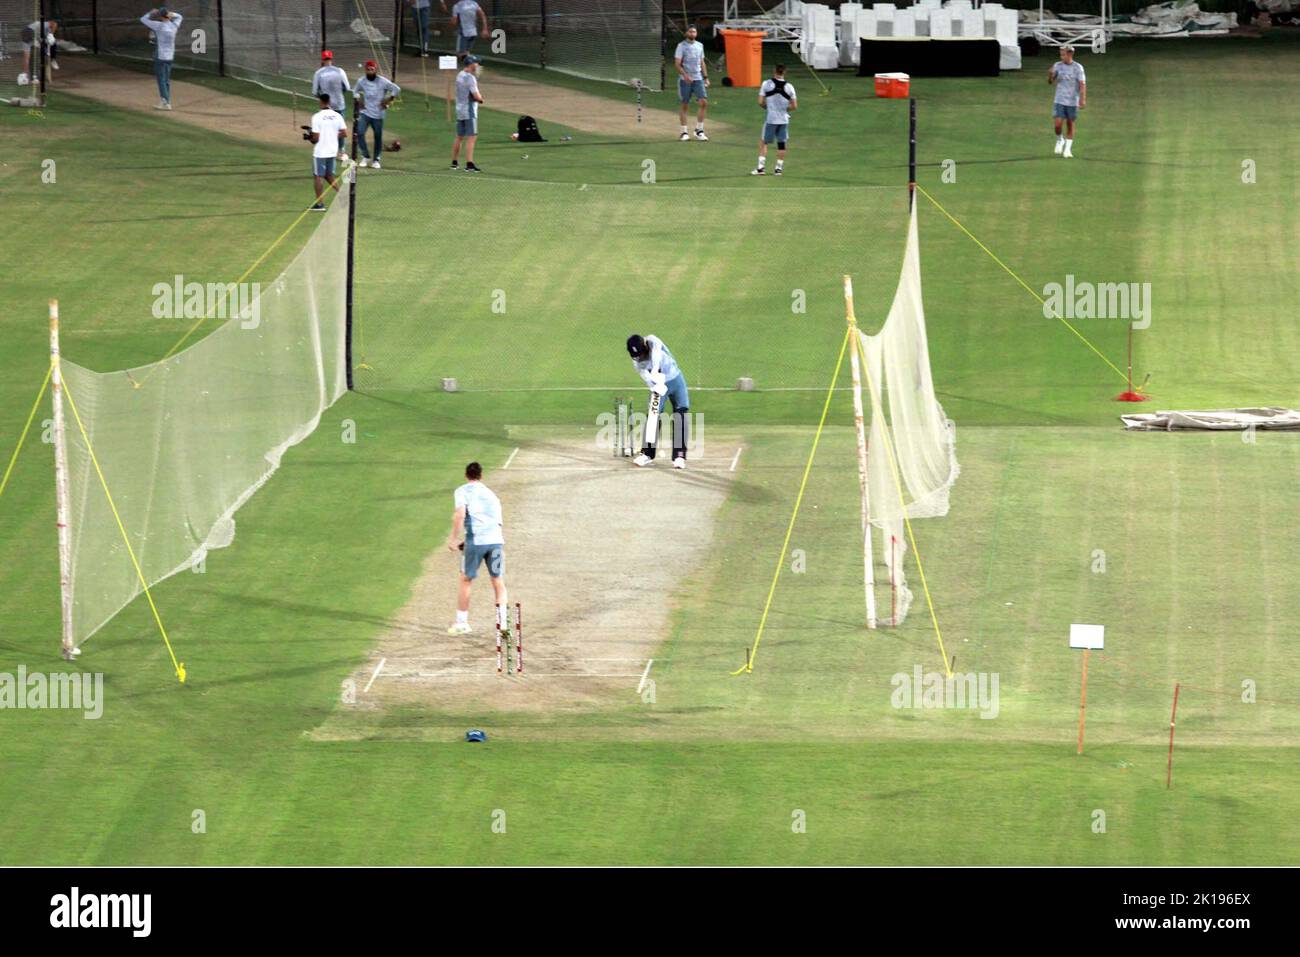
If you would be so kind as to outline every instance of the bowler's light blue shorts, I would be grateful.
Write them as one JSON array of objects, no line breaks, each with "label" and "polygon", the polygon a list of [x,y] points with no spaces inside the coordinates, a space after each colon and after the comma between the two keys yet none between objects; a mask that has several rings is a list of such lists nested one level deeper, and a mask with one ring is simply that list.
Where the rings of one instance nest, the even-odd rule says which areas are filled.
[{"label": "bowler's light blue shorts", "polygon": [[503,546],[499,544],[476,545],[471,540],[467,540],[463,551],[461,570],[465,577],[471,580],[475,579],[480,566],[486,561],[490,577],[495,578],[501,577],[504,565],[504,557]]},{"label": "bowler's light blue shorts", "polygon": [[1054,118],[1064,119],[1072,121],[1076,120],[1078,108],[1077,106],[1070,106],[1058,103],[1054,105]]},{"label": "bowler's light blue shorts", "polygon": [[689,82],[679,77],[678,81],[680,102],[684,104],[689,103],[693,95],[697,100],[707,101],[709,95],[702,79],[694,80]]}]

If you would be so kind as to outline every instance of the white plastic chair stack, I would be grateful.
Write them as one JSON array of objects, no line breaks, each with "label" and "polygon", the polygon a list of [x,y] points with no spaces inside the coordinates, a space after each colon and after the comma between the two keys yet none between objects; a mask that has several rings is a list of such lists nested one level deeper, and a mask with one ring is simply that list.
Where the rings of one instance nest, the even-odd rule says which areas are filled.
[{"label": "white plastic chair stack", "polygon": [[874,3],[872,9],[875,15],[876,29],[876,36],[883,37],[893,36],[893,20],[896,9],[895,5],[891,3]]},{"label": "white plastic chair stack", "polygon": [[860,61],[860,48],[858,26],[858,18],[865,11],[861,3],[843,3],[839,11],[840,22],[839,43],[839,65],[844,66],[857,66]]},{"label": "white plastic chair stack", "polygon": [[915,15],[911,9],[900,9],[895,12],[893,24],[894,30],[893,35],[897,37],[915,37],[917,33],[916,28]]},{"label": "white plastic chair stack", "polygon": [[953,34],[952,13],[949,9],[931,9],[929,19],[929,36],[937,38],[951,38]]}]

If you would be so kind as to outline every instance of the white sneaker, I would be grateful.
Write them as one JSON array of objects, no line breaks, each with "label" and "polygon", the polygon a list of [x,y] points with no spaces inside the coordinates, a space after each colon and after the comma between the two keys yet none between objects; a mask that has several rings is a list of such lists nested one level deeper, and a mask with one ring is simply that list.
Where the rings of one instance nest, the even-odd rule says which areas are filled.
[{"label": "white sneaker", "polygon": [[1063,138],[1058,138],[1056,142],[1054,152],[1058,155],[1062,154],[1065,146],[1065,142]]},{"label": "white sneaker", "polygon": [[452,636],[470,634],[472,630],[468,623],[461,623],[457,622],[448,627],[447,634]]},{"label": "white sneaker", "polygon": [[167,110],[171,108],[168,102],[164,100],[160,100],[155,108],[159,110]]},{"label": "white sneaker", "polygon": [[709,139],[702,127],[697,129],[695,132],[695,138],[700,141],[708,141]]},{"label": "white sneaker", "polygon": [[368,158],[362,157],[359,161],[358,165],[362,168],[368,167],[369,163]]},{"label": "white sneaker", "polygon": [[637,467],[647,467],[653,464],[654,460],[642,453],[634,457],[632,464]]},{"label": "white sneaker", "polygon": [[673,460],[672,467],[675,469],[685,470],[686,466],[686,459],[683,457],[678,457]]},{"label": "white sneaker", "polygon": [[679,141],[689,141],[690,137],[687,131],[682,131],[679,136]]},{"label": "white sneaker", "polygon": [[372,165],[374,169],[378,169],[382,168],[380,162],[378,158],[373,161]]},{"label": "white sneaker", "polygon": [[1064,149],[1063,156],[1066,158],[1073,158],[1072,149],[1072,141],[1067,141]]},{"label": "white sneaker", "polygon": [[56,71],[60,70],[60,66],[57,60],[51,60],[50,64],[52,69]]},{"label": "white sneaker", "polygon": [[17,85],[22,86],[29,85],[29,78],[27,73],[19,73],[17,79]]},{"label": "white sneaker", "polygon": [[765,175],[765,167],[758,167],[751,171],[751,175],[756,175],[760,176]]}]

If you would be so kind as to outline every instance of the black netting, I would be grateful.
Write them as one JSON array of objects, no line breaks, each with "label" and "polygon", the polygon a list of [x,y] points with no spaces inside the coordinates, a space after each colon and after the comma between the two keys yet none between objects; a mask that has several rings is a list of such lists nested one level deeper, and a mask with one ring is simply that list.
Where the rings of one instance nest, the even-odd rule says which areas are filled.
[{"label": "black netting", "polygon": [[7,99],[36,97],[39,88],[29,81],[39,78],[40,64],[39,47],[31,38],[35,32],[31,28],[39,19],[39,0],[0,0],[0,97]]},{"label": "black netting", "polygon": [[658,0],[546,0],[546,67],[578,75],[627,83],[639,78],[648,89],[659,89],[662,59],[663,9]]}]

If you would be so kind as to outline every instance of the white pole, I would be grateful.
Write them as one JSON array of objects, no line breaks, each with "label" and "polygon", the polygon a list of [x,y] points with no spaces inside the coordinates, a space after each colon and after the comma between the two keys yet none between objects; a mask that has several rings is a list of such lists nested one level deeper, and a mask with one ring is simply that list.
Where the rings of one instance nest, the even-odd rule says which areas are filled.
[{"label": "white pole", "polygon": [[62,639],[61,643],[63,658],[71,660],[81,652],[74,644],[69,517],[68,471],[63,404],[63,393],[60,360],[57,299],[49,301],[52,398],[56,477],[56,501],[61,593],[62,627]]},{"label": "white pole", "polygon": [[850,276],[844,276],[844,291],[851,344],[850,354],[857,455],[861,497],[860,517],[863,542],[863,571],[867,627],[874,630],[877,626],[874,589],[874,576],[869,505],[869,491],[867,469],[867,448],[861,387],[861,372],[859,359],[860,345],[853,305],[853,294]]}]

